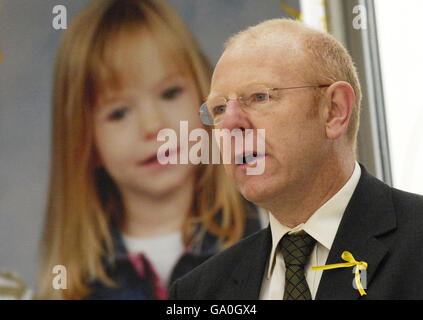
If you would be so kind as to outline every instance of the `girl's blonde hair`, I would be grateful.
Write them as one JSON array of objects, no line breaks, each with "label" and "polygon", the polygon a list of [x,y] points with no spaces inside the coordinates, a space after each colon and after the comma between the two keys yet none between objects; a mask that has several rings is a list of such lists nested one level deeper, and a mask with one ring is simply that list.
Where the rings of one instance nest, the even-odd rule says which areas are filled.
[{"label": "girl's blonde hair", "polygon": [[[211,70],[199,47],[188,29],[170,6],[160,0],[96,0],[89,4],[74,20],[64,35],[57,56],[54,79],[51,175],[47,212],[42,242],[40,277],[40,298],[83,299],[89,292],[88,282],[95,278],[112,285],[103,267],[104,258],[113,258],[113,248],[110,230],[110,223],[115,214],[123,212],[117,188],[105,170],[96,168],[96,154],[93,138],[93,110],[100,91],[110,88],[122,86],[125,76],[120,69],[126,62],[113,55],[113,47],[120,38],[128,39],[146,30],[154,37],[161,51],[185,72],[193,78],[201,97],[206,97],[208,93]],[[245,224],[245,208],[241,196],[225,174],[221,165],[201,165],[196,178],[196,194],[191,212],[186,218],[183,229],[184,245],[190,245],[194,240],[194,228],[200,221],[204,229],[218,235],[222,248],[232,245],[242,237]],[[67,290],[53,290],[52,285],[53,276],[52,271],[55,265],[65,265],[67,272]]]}]

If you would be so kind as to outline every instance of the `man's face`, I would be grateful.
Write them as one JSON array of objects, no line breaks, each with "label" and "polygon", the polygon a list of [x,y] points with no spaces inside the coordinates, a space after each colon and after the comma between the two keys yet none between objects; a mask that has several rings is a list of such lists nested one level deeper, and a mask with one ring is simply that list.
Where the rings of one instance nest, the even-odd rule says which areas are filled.
[{"label": "man's face", "polygon": [[[245,165],[238,165],[233,162],[225,166],[226,171],[239,187],[242,194],[249,200],[259,205],[265,206],[275,201],[283,195],[290,195],[301,194],[301,189],[307,179],[312,179],[315,175],[323,161],[326,145],[325,125],[321,113],[317,112],[318,104],[312,88],[302,89],[282,90],[278,99],[270,101],[258,111],[244,111],[237,100],[232,100],[228,102],[221,127],[231,130],[238,128],[249,129],[265,129],[265,169],[262,175],[247,175]],[[283,47],[244,44],[229,47],[224,53],[216,66],[212,81],[210,97],[224,97],[228,99],[234,99],[242,95],[246,88],[256,85],[263,85],[269,88],[282,88],[317,84],[304,79],[304,67],[298,57]]]}]

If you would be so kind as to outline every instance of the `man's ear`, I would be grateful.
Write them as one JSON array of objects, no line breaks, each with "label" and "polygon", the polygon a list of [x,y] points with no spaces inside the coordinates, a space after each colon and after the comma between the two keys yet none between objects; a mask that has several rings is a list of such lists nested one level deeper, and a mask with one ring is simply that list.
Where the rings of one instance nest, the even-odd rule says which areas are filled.
[{"label": "man's ear", "polygon": [[352,87],[349,83],[343,81],[339,81],[332,84],[328,89],[326,93],[328,97],[330,102],[326,121],[326,135],[328,139],[334,140],[340,138],[347,130],[350,119],[354,105],[355,99],[355,95],[354,91]]}]

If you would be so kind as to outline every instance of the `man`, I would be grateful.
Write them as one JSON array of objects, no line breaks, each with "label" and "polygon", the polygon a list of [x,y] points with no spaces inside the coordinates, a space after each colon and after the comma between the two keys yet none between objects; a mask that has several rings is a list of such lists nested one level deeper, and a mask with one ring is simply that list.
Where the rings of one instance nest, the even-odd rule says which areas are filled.
[{"label": "man", "polygon": [[[355,159],[355,147],[358,128],[361,94],[359,81],[351,58],[345,49],[332,36],[309,28],[298,22],[282,19],[267,21],[241,32],[228,41],[224,52],[217,64],[213,76],[210,94],[203,110],[217,128],[236,129],[265,129],[265,153],[256,161],[265,161],[265,169],[262,175],[246,175],[246,163],[225,165],[227,172],[237,184],[246,198],[269,211],[269,227],[253,235],[206,262],[185,277],[175,282],[171,289],[170,299],[355,299],[359,298],[382,299],[423,299],[423,258],[423,197],[393,189],[370,175]],[[327,270],[317,270],[312,267],[346,262],[340,256],[352,263]]]}]

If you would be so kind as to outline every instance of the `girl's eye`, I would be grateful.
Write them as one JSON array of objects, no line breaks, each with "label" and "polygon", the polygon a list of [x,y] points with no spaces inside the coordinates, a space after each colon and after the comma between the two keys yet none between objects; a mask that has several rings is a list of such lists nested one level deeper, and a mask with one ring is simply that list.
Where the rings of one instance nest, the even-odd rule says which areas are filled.
[{"label": "girl's eye", "polygon": [[128,111],[128,109],[126,107],[122,107],[122,108],[117,109],[112,112],[108,117],[108,120],[113,121],[117,121],[123,119],[126,114]]},{"label": "girl's eye", "polygon": [[162,94],[162,98],[166,100],[170,100],[174,99],[183,92],[183,88],[178,86],[176,87],[172,87],[165,90]]}]

